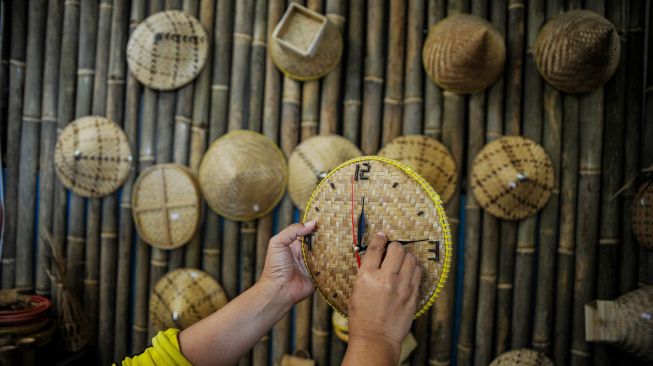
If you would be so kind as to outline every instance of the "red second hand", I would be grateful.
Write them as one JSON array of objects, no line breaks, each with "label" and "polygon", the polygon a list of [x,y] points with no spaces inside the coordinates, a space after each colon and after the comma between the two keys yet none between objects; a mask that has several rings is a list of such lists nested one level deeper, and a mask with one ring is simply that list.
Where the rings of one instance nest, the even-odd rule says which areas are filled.
[{"label": "red second hand", "polygon": [[354,177],[352,176],[351,182],[352,180],[351,201],[351,213],[352,231],[352,235],[354,246],[356,261],[357,259],[358,268],[360,268],[361,264],[361,259],[358,251],[355,250],[357,246],[357,242],[355,229],[354,214]]}]

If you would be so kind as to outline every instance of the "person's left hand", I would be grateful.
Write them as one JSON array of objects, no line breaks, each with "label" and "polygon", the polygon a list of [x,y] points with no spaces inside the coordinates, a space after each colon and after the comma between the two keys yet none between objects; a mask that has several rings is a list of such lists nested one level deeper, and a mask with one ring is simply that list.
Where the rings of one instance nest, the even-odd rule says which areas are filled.
[{"label": "person's left hand", "polygon": [[307,272],[302,258],[300,237],[307,235],[315,230],[316,221],[310,221],[303,224],[296,223],[289,226],[270,239],[264,267],[261,276],[261,282],[267,281],[272,283],[288,294],[294,303],[298,302],[313,293],[315,289],[314,285]]}]

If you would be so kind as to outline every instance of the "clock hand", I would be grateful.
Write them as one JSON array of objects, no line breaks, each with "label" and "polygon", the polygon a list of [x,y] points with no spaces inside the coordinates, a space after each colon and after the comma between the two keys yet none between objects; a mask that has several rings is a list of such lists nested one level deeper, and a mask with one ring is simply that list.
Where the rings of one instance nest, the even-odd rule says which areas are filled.
[{"label": "clock hand", "polygon": [[365,197],[363,197],[362,200],[362,207],[358,220],[358,242],[359,246],[362,245],[365,232],[366,221],[365,212]]},{"label": "clock hand", "polygon": [[354,176],[352,176],[351,182],[352,186],[351,193],[351,215],[352,233],[353,245],[355,256],[357,263],[359,269],[361,265],[361,260],[359,252],[360,248],[357,242],[357,238],[354,219],[354,210],[355,206],[354,199]]},{"label": "clock hand", "polygon": [[391,240],[389,239],[390,242],[394,241],[399,243],[403,245],[419,242],[422,242],[435,243],[439,241],[437,240],[422,239],[416,240]]}]

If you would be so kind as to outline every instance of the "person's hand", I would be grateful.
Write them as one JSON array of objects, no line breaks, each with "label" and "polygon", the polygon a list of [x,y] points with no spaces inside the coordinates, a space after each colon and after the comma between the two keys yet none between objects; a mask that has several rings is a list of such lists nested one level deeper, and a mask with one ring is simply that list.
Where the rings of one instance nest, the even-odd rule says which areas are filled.
[{"label": "person's hand", "polygon": [[266,257],[264,268],[261,275],[261,282],[266,282],[271,283],[289,296],[293,303],[295,303],[305,298],[314,292],[314,285],[307,272],[302,258],[300,237],[304,236],[314,231],[316,224],[314,220],[303,224],[296,223],[289,226],[275,236],[270,240]]},{"label": "person's hand", "polygon": [[397,242],[393,242],[388,245],[386,250],[387,237],[381,232],[372,237],[363,258],[352,293],[349,300],[349,329],[350,345],[356,342],[368,342],[381,343],[398,361],[400,345],[409,332],[417,305],[417,298],[421,277],[421,270],[417,263],[416,258],[410,253],[405,253],[403,246]]}]

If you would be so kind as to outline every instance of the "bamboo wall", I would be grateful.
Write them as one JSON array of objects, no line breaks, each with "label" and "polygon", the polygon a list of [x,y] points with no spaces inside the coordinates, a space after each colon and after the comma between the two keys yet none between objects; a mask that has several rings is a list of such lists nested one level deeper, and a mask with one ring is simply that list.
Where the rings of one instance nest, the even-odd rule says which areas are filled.
[{"label": "bamboo wall", "polygon": [[[618,350],[584,342],[584,304],[594,298],[612,299],[653,280],[653,254],[639,248],[630,229],[629,213],[632,191],[613,198],[615,192],[646,166],[653,164],[653,100],[649,99],[653,77],[646,57],[651,43],[649,3],[644,1],[516,0],[307,0],[305,6],[326,14],[342,31],[346,51],[338,68],[319,81],[301,83],[280,75],[266,54],[266,40],[288,5],[280,0],[31,0],[2,2],[0,103],[6,196],[6,219],[0,285],[49,296],[51,285],[44,269],[51,255],[36,232],[50,231],[67,259],[68,274],[90,320],[94,345],[103,364],[140,351],[151,341],[147,310],[150,287],[166,272],[184,266],[199,267],[218,279],[231,298],[250,286],[261,270],[268,238],[298,217],[289,197],[284,198],[274,213],[255,222],[240,223],[223,220],[207,209],[199,235],[184,248],[167,252],[152,248],[136,237],[131,218],[130,197],[135,175],[153,164],[174,161],[196,170],[207,145],[226,131],[245,128],[259,131],[278,142],[287,156],[300,141],[316,134],[341,133],[371,155],[396,135],[422,133],[440,140],[452,151],[463,177],[447,210],[456,239],[455,265],[444,292],[429,314],[417,320],[412,330],[420,344],[412,356],[413,365],[486,365],[497,355],[513,348],[530,347],[546,352],[558,365],[617,364],[636,361]],[[620,67],[606,86],[588,95],[566,95],[546,84],[538,74],[530,48],[542,23],[553,14],[584,7],[605,15],[618,29],[622,42]],[[548,151],[556,171],[557,187],[546,207],[534,216],[519,222],[503,222],[484,212],[467,190],[471,161],[483,145],[503,135],[523,135],[541,144]],[[504,76],[485,92],[464,96],[443,91],[426,77],[421,65],[421,46],[429,26],[455,12],[469,12],[489,19],[505,36],[508,54]],[[52,153],[57,134],[72,120],[89,114],[104,115],[122,125],[130,139],[137,158],[131,177],[118,193],[101,199],[84,199],[66,191],[53,174]],[[181,9],[197,17],[206,29],[213,48],[205,68],[193,83],[174,92],[157,92],[141,86],[126,69],[125,50],[129,34],[147,15],[166,9]],[[272,337],[264,337],[241,364],[264,365],[298,349],[308,350],[320,365],[339,365],[346,347],[330,332],[330,309],[317,295],[302,302],[273,328]]]}]

